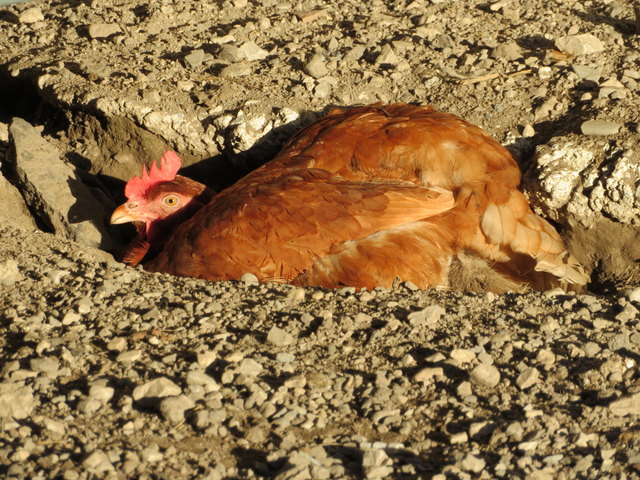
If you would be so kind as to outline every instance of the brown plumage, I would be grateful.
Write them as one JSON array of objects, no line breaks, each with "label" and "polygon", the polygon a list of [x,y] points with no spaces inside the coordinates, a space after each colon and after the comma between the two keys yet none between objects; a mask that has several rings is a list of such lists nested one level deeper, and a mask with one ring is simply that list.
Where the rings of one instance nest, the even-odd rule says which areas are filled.
[{"label": "brown plumage", "polygon": [[347,285],[358,287],[390,286],[397,278],[422,286],[447,286],[450,261],[461,252],[487,260],[512,288],[528,285],[540,289],[556,286],[580,290],[589,279],[577,261],[568,253],[553,226],[532,212],[519,187],[520,171],[509,152],[479,128],[451,115],[426,107],[396,104],[334,110],[295,136],[276,157],[219,194],[173,231],[160,253],[144,265],[148,270],[216,280],[236,279],[246,272],[254,273],[260,280],[332,287]]}]

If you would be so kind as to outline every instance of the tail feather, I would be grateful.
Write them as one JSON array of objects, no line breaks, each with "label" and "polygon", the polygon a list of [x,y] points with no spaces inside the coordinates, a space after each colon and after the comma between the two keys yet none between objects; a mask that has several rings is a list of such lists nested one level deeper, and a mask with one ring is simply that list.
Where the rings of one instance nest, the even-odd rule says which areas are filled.
[{"label": "tail feather", "polygon": [[[511,271],[518,276],[527,279],[532,286],[546,288],[560,287],[580,290],[589,282],[589,276],[577,260],[567,251],[562,239],[552,225],[531,211],[525,198],[520,191],[513,190],[506,203],[497,205],[489,200],[481,219],[480,228],[488,243],[498,246],[500,256],[487,249],[484,256],[502,264],[503,269]],[[534,260],[532,266],[522,259],[522,255]]]}]

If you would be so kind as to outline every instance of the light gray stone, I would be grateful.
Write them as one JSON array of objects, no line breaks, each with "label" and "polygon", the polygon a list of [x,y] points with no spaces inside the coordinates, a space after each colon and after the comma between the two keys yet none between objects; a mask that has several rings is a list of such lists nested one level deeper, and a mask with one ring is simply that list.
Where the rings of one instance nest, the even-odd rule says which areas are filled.
[{"label": "light gray stone", "polygon": [[184,395],[180,395],[176,396],[164,397],[160,402],[159,409],[165,419],[174,424],[183,421],[185,417],[184,415],[185,411],[190,409],[195,406],[194,402],[188,397]]},{"label": "light gray stone", "polygon": [[11,225],[20,228],[31,230],[36,228],[36,224],[27,207],[23,198],[18,189],[9,182],[0,171],[0,204],[3,206],[0,210],[0,224]]},{"label": "light gray stone", "polygon": [[12,286],[18,281],[22,280],[23,276],[19,269],[18,263],[12,259],[8,259],[0,262],[0,285],[8,286]]},{"label": "light gray stone", "polygon": [[484,386],[491,388],[497,386],[500,380],[500,373],[498,369],[494,366],[486,363],[483,363],[473,369],[470,374],[470,378],[473,384]]},{"label": "light gray stone", "polygon": [[601,136],[614,135],[618,133],[621,127],[621,124],[614,122],[607,121],[601,120],[589,120],[581,123],[581,132],[585,135],[596,135]]},{"label": "light gray stone", "polygon": [[139,402],[142,404],[154,404],[158,399],[170,396],[175,396],[180,395],[182,391],[181,388],[168,378],[164,377],[160,377],[140,385],[134,389],[132,396],[134,400]]},{"label": "light gray stone", "polygon": [[96,248],[111,249],[114,245],[104,223],[115,206],[102,204],[82,181],[78,171],[62,159],[60,153],[42,137],[36,128],[20,118],[14,118],[10,126],[10,139],[13,146],[13,158],[9,158],[15,165],[20,189],[32,211],[36,212],[42,221],[51,227],[56,233]]},{"label": "light gray stone", "polygon": [[98,39],[107,38],[111,36],[122,32],[122,31],[119,25],[114,23],[95,23],[88,26],[88,33],[90,38],[94,39]]},{"label": "light gray stone", "polygon": [[6,418],[23,419],[29,416],[36,404],[32,388],[18,384],[8,383],[0,383],[0,418]]},{"label": "light gray stone", "polygon": [[573,55],[578,55],[598,53],[604,50],[605,46],[598,38],[591,34],[580,34],[576,35],[570,35],[561,37],[556,40],[556,45],[559,50],[569,53]]}]

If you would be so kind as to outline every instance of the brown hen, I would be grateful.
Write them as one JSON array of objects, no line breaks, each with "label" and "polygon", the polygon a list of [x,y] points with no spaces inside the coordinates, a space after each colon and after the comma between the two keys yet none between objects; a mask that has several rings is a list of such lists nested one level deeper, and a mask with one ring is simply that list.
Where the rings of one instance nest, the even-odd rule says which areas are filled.
[{"label": "brown hen", "polygon": [[541,289],[559,286],[579,291],[589,280],[579,263],[568,253],[553,226],[532,212],[524,196],[518,189],[520,172],[510,153],[478,127],[428,106],[394,105],[336,109],[296,135],[276,157],[215,196],[206,205],[174,229],[157,256],[144,264],[147,270],[215,280],[238,279],[245,272],[253,273],[262,281],[287,282],[302,285],[371,287],[392,285],[396,279],[410,281],[422,288],[447,285],[451,261],[460,254],[471,254],[487,261],[512,289],[526,286]]}]

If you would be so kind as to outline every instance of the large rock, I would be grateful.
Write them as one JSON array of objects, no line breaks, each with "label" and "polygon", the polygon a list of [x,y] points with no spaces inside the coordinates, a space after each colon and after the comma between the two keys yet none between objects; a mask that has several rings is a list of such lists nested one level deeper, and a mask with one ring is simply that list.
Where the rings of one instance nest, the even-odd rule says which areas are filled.
[{"label": "large rock", "polygon": [[17,188],[15,187],[0,173],[0,203],[2,207],[0,210],[0,223],[26,229],[35,229],[36,225],[34,220],[27,208],[24,200]]},{"label": "large rock", "polygon": [[584,136],[555,137],[548,143],[537,147],[534,167],[527,170],[523,182],[523,186],[535,211],[563,226],[572,253],[589,269],[596,268],[593,280],[599,283],[611,283],[619,285],[640,281],[640,266],[636,261],[640,255],[640,170],[634,150],[603,148],[603,142],[598,140],[586,140]]},{"label": "large rock", "polygon": [[113,248],[113,242],[104,224],[115,205],[99,202],[88,187],[80,179],[81,173],[61,158],[60,152],[42,137],[36,128],[20,118],[14,118],[9,129],[12,156],[8,159],[14,163],[18,181],[18,186],[30,208],[37,214],[42,222],[46,224],[56,233],[93,247],[108,249]]}]

